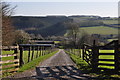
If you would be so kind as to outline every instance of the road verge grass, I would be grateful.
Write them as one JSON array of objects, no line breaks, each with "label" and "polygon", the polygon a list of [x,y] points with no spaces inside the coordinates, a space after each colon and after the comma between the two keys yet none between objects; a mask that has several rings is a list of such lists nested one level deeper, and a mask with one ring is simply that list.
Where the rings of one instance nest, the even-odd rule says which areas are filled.
[{"label": "road verge grass", "polygon": [[65,52],[69,54],[71,59],[72,59],[75,64],[76,62],[76,64],[79,70],[80,69],[82,72],[87,73],[91,70],[91,67],[87,64],[88,63],[83,60],[78,56],[74,54],[67,52]]},{"label": "road verge grass", "polygon": [[49,54],[44,55],[46,56],[41,56],[38,58],[37,58],[30,62],[25,64],[21,67],[20,68],[18,71],[18,72],[22,72],[26,70],[31,69],[37,66],[38,64],[39,66],[39,63],[45,60],[46,59],[47,59],[52,56],[59,51],[55,51]]}]

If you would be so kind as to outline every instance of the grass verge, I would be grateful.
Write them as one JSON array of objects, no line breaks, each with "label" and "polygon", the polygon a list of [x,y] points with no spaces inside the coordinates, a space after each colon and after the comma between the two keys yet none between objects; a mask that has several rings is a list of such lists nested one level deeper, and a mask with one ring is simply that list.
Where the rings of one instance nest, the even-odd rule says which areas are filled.
[{"label": "grass verge", "polygon": [[23,65],[18,71],[18,72],[22,72],[26,70],[31,69],[37,66],[39,63],[52,56],[59,51],[55,51],[49,54],[44,55],[46,56],[40,56],[40,57],[35,59],[32,61],[28,63]]},{"label": "grass verge", "polygon": [[87,73],[91,70],[91,67],[87,64],[88,63],[83,60],[78,56],[67,52],[70,56],[71,58],[74,62],[74,64],[75,62],[79,70],[80,69],[82,72]]}]

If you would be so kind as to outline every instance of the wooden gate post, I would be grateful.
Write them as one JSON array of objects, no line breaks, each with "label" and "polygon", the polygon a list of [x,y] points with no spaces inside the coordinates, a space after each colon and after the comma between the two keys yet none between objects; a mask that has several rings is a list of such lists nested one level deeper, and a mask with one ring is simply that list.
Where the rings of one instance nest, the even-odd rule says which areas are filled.
[{"label": "wooden gate post", "polygon": [[[14,49],[14,55],[15,53],[14,60],[18,59],[18,47]],[[17,62],[14,63],[17,64],[21,61]],[[18,68],[19,64],[18,66],[15,66],[15,68]]]},{"label": "wooden gate post", "polygon": [[20,58],[19,59],[20,63],[20,67],[24,64],[23,59],[23,47],[20,46],[19,50],[20,48]]},{"label": "wooden gate post", "polygon": [[36,58],[40,57],[39,56],[39,46],[37,46],[37,51]]},{"label": "wooden gate post", "polygon": [[95,45],[95,41],[94,39],[92,51],[93,55],[92,53],[92,58],[91,62],[92,70],[93,72],[97,71],[98,67],[98,63],[99,53],[99,47]]},{"label": "wooden gate post", "polygon": [[43,56],[43,45],[41,48],[41,56]]},{"label": "wooden gate post", "polygon": [[83,44],[82,54],[82,58],[84,61],[85,50],[85,46]]},{"label": "wooden gate post", "polygon": [[26,62],[30,62],[30,58],[31,50],[31,46],[29,46],[28,58],[28,61]]},{"label": "wooden gate post", "polygon": [[43,55],[44,57],[45,50],[44,49],[44,45],[43,47]]},{"label": "wooden gate post", "polygon": [[40,56],[42,56],[42,45],[41,47],[40,50],[41,48],[40,52]]},{"label": "wooden gate post", "polygon": [[46,47],[44,47],[44,55],[46,55]]},{"label": "wooden gate post", "polygon": [[35,48],[36,47],[32,46],[32,50],[31,61],[34,59],[34,52]]},{"label": "wooden gate post", "polygon": [[39,49],[40,50],[39,53],[39,58],[41,56],[42,50],[41,45]]},{"label": "wooden gate post", "polygon": [[119,68],[119,64],[120,66],[119,62],[120,58],[119,60],[120,56],[119,58],[119,44],[118,46],[119,43],[117,39],[114,44],[115,52],[114,50],[115,57],[114,55],[115,65],[115,72],[118,72],[120,69]]},{"label": "wooden gate post", "polygon": [[15,48],[14,50],[14,54],[16,54],[16,56],[14,56],[14,59],[18,59],[17,52],[18,54],[18,48]]}]

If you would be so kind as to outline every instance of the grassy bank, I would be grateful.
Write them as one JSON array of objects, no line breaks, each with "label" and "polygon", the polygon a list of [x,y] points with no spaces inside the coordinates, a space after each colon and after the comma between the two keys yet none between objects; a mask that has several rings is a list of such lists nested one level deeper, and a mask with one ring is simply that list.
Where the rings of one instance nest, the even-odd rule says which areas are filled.
[{"label": "grassy bank", "polygon": [[79,69],[83,72],[88,73],[91,69],[89,65],[83,60],[78,56],[74,54],[67,52],[70,56],[71,58],[74,62],[74,64],[75,62],[78,68]]}]

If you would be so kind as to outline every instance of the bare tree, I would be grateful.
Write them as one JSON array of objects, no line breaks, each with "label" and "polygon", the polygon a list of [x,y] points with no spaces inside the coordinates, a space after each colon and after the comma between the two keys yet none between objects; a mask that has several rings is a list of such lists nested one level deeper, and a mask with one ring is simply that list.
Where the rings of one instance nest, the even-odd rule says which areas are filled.
[{"label": "bare tree", "polygon": [[1,7],[2,9],[2,4],[0,2],[0,51],[2,47],[2,12]]},{"label": "bare tree", "polygon": [[84,43],[88,43],[90,38],[89,36],[84,30],[80,29],[79,24],[71,22],[66,22],[68,23],[64,23],[66,24],[68,29],[67,36],[67,37],[69,41],[71,46],[75,48],[80,48],[80,46]]},{"label": "bare tree", "polygon": [[78,24],[69,22],[67,23],[66,23],[68,30],[67,36],[71,42],[72,42],[74,47],[76,47],[77,43],[79,39],[79,36],[80,32]]},{"label": "bare tree", "polygon": [[11,19],[10,18],[12,14],[14,9],[16,8],[14,7],[15,8],[10,8],[10,4],[8,4],[4,2],[2,4],[2,8],[0,10],[2,10],[2,45],[9,46],[13,44],[14,40],[14,27],[12,25]]},{"label": "bare tree", "polygon": [[14,29],[11,25],[11,24],[10,20],[6,17],[4,17],[2,21],[2,27],[3,25],[2,30],[2,44],[6,46],[12,45],[14,41]]},{"label": "bare tree", "polygon": [[2,12],[2,16],[9,16],[9,17],[14,13],[14,9],[18,6],[16,6],[12,8],[10,8],[10,4],[4,2],[0,3],[2,4],[2,9],[1,7]]}]

